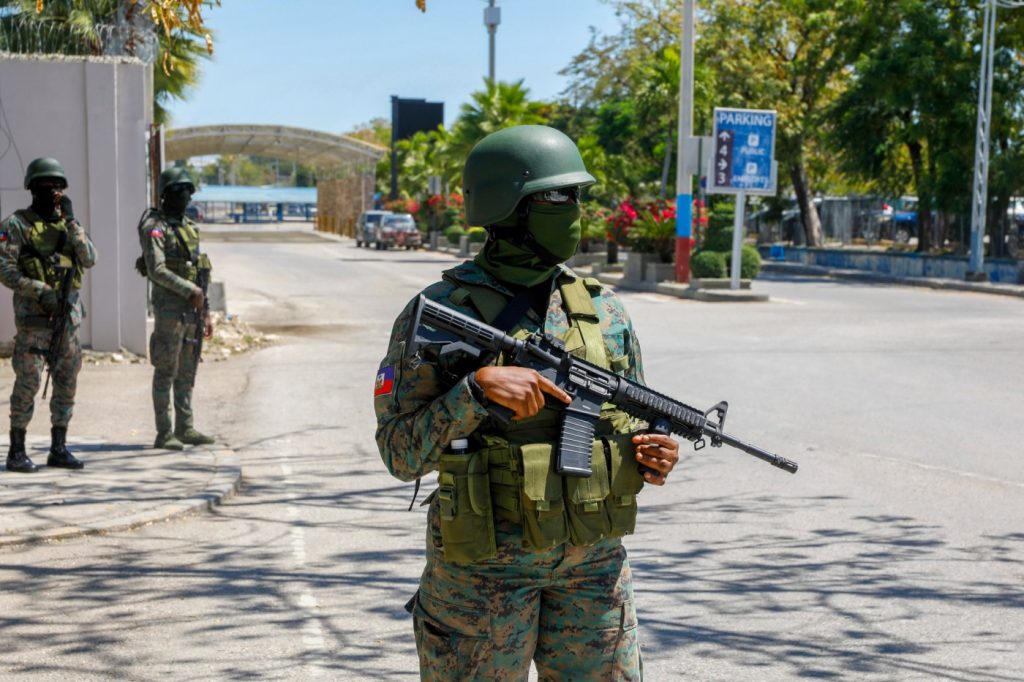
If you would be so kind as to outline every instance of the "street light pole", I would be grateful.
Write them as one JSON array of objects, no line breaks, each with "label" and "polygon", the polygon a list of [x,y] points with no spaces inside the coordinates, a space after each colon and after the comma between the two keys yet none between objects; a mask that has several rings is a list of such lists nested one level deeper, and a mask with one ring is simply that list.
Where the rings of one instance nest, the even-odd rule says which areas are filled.
[{"label": "street light pole", "polygon": [[688,171],[688,142],[693,133],[694,48],[695,0],[685,0],[683,4],[680,51],[680,75],[677,153],[676,210],[675,276],[677,282],[688,282],[690,278],[690,266],[692,223],[692,176]]},{"label": "street light pole", "polygon": [[489,5],[484,11],[484,22],[489,34],[489,61],[488,80],[493,83],[495,79],[495,44],[497,27],[500,23],[501,16],[501,12],[500,8],[495,6],[495,0],[488,0]]},{"label": "street light pole", "polygon": [[984,11],[981,56],[976,136],[975,162],[972,201],[970,253],[966,279],[974,281],[988,279],[983,269],[984,259],[984,235],[986,218],[992,88],[993,84],[993,61],[994,53],[997,0],[986,0]]}]

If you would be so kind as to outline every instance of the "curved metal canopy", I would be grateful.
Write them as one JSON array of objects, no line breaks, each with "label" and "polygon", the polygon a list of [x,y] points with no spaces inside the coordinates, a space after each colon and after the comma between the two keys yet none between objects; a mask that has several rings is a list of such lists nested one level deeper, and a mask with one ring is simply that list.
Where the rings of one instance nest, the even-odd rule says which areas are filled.
[{"label": "curved metal canopy", "polygon": [[386,152],[386,148],[349,137],[307,129],[284,126],[236,124],[187,127],[168,130],[165,139],[165,155],[167,160],[181,160],[196,156],[239,154],[291,160],[318,167],[347,166],[363,163],[376,164]]}]

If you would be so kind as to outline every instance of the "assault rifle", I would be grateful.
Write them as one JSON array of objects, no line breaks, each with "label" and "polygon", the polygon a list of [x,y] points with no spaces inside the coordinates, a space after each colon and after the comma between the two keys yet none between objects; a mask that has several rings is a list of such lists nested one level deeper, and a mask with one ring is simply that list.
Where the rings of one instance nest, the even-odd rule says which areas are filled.
[{"label": "assault rifle", "polygon": [[[595,427],[603,404],[609,403],[636,418],[646,421],[653,433],[673,433],[693,442],[695,450],[703,449],[709,440],[713,448],[727,444],[793,474],[799,465],[723,432],[728,405],[724,400],[706,411],[696,409],[575,356],[565,350],[563,343],[549,336],[532,335],[524,340],[516,339],[500,330],[426,298],[420,295],[407,339],[406,352],[411,355],[425,345],[440,344],[446,346],[441,352],[463,351],[484,364],[501,352],[510,364],[535,369],[571,396],[572,402],[564,408],[557,453],[556,472],[563,476],[588,477],[592,474],[590,458]],[[492,414],[503,420],[511,419],[513,412],[501,406],[491,406]]]},{"label": "assault rifle", "polygon": [[53,325],[49,344],[45,356],[47,367],[47,372],[43,390],[42,397],[46,397],[47,392],[54,366],[58,359],[64,340],[73,305],[71,298],[73,290],[73,279],[76,267],[72,266],[56,268],[60,273],[60,282],[58,290],[58,309],[51,318]]},{"label": "assault rifle", "polygon": [[197,285],[202,289],[204,296],[202,308],[196,311],[196,322],[192,342],[194,345],[194,359],[197,363],[202,360],[201,355],[205,331],[206,320],[209,314],[209,302],[208,298],[209,278],[210,272],[209,268],[198,267],[198,253],[195,254],[197,265]]}]

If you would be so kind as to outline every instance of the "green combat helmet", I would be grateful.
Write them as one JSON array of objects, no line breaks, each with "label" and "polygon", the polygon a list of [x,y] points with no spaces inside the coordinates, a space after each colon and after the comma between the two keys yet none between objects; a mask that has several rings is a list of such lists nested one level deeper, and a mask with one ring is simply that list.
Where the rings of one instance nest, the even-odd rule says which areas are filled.
[{"label": "green combat helmet", "polygon": [[165,190],[170,186],[176,184],[187,184],[191,187],[190,192],[194,194],[196,190],[195,184],[186,167],[175,167],[164,169],[159,176],[157,186],[158,192],[158,196],[163,196]]},{"label": "green combat helmet", "polygon": [[498,222],[511,215],[522,198],[537,192],[574,186],[584,187],[595,183],[595,178],[587,172],[579,151],[574,142],[563,133],[551,127],[539,125],[523,125],[508,128],[492,133],[476,144],[467,157],[463,172],[463,186],[466,220],[470,226],[487,226]]},{"label": "green combat helmet", "polygon": [[68,185],[67,177],[62,166],[56,159],[47,157],[41,157],[30,162],[27,168],[24,183],[24,189],[29,190],[32,182],[37,179],[44,178],[57,178],[63,181],[63,185],[66,189]]}]

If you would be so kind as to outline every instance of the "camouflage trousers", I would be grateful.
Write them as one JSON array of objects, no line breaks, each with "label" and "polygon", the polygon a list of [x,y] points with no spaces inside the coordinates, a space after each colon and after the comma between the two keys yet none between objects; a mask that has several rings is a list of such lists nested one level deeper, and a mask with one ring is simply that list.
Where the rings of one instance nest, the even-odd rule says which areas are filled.
[{"label": "camouflage trousers", "polygon": [[[40,388],[41,376],[46,364],[45,353],[49,346],[52,334],[50,328],[25,326],[18,320],[12,363],[15,374],[15,380],[10,400],[10,428],[15,429],[26,429],[33,416],[35,397]],[[77,377],[82,365],[82,354],[79,333],[79,324],[73,316],[65,331],[65,337],[56,361],[51,369],[51,385],[50,410],[52,426],[67,427],[72,417],[77,384]]]},{"label": "camouflage trousers", "polygon": [[431,505],[427,536],[426,566],[411,606],[422,680],[527,680],[532,659],[540,680],[574,680],[629,681],[642,680],[642,666],[630,568],[620,539],[606,540],[584,548],[565,544],[549,550],[535,551],[522,548],[520,527],[508,521],[496,520],[498,554],[495,559],[463,565],[444,562],[437,503]]},{"label": "camouflage trousers", "polygon": [[178,315],[161,315],[158,311],[149,346],[151,363],[154,367],[152,395],[157,433],[172,431],[171,408],[171,398],[173,390],[174,430],[180,432],[193,427],[192,393],[197,367],[194,355],[195,346],[187,341],[192,340],[195,329],[194,314]]}]

